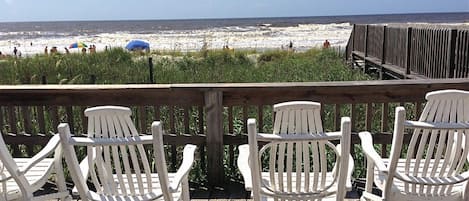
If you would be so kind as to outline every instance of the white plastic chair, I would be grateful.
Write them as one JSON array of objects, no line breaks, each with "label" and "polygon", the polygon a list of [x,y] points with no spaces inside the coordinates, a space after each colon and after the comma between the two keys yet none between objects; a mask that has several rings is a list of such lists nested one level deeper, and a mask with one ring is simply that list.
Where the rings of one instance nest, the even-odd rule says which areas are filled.
[{"label": "white plastic chair", "polygon": [[[319,103],[304,101],[294,101],[274,105],[275,118],[273,132],[272,134],[257,133],[255,119],[248,119],[248,137],[249,145],[243,145],[239,146],[238,166],[244,179],[246,189],[251,190],[253,199],[257,201],[262,199],[289,200],[344,200],[346,190],[351,188],[351,174],[353,170],[353,161],[349,154],[350,148],[351,128],[350,119],[346,117],[342,118],[340,132],[323,132]],[[333,170],[327,163],[331,160],[335,161]],[[340,140],[340,145],[335,146],[331,140]],[[263,162],[269,165],[262,166]]]},{"label": "white plastic chair", "polygon": [[[61,200],[70,199],[69,193],[66,187],[63,171],[62,162],[62,152],[59,143],[59,135],[54,135],[43,149],[31,158],[13,158],[4,141],[1,132],[0,134],[0,200],[48,200],[61,198]],[[53,173],[54,173],[56,183],[58,188],[58,192],[46,194],[38,196],[34,196],[33,193],[43,187]],[[53,158],[48,157],[53,156]]]},{"label": "white plastic chair", "polygon": [[[185,145],[182,164],[176,173],[168,173],[167,170],[164,151],[162,126],[160,122],[152,122],[152,135],[139,135],[130,117],[132,111],[127,107],[110,106],[101,106],[84,110],[88,120],[88,137],[72,137],[67,123],[59,124],[59,131],[64,150],[64,155],[77,190],[82,200],[148,200],[163,199],[167,201],[178,200],[189,200],[189,189],[187,175],[194,161],[195,145]],[[86,146],[87,156],[79,165],[74,146]],[[151,167],[147,155],[152,151],[145,148],[144,144],[153,144],[154,159],[153,163],[156,167],[156,171]],[[85,181],[90,178],[96,190],[92,192]]]},{"label": "white plastic chair", "polygon": [[[362,200],[380,200],[393,201],[422,200],[429,201],[433,200],[458,201],[469,201],[467,184],[469,177],[469,171],[463,166],[467,165],[469,141],[467,134],[469,130],[469,92],[457,90],[444,90],[428,93],[426,96],[427,102],[418,121],[406,120],[406,113],[403,107],[396,107],[394,129],[390,158],[382,158],[374,151],[372,136],[368,131],[359,133],[363,150],[367,158],[366,192],[363,193]],[[413,133],[408,147],[403,147],[403,141],[405,128]],[[381,196],[372,194],[373,181],[382,192]]]}]

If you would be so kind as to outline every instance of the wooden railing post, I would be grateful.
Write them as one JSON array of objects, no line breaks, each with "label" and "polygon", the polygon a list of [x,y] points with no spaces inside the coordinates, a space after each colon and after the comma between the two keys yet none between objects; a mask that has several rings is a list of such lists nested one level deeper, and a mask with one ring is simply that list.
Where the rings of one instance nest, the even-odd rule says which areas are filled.
[{"label": "wooden railing post", "polygon": [[385,60],[386,54],[386,32],[387,26],[384,25],[383,28],[383,33],[382,48],[381,63],[381,64],[385,64],[386,62],[386,58]]},{"label": "wooden railing post", "polygon": [[387,27],[384,24],[383,29],[382,45],[381,62],[379,74],[379,79],[382,80],[383,80],[384,74],[384,68],[383,66],[386,62],[386,30]]},{"label": "wooden railing post", "polygon": [[97,76],[93,74],[91,75],[90,76],[90,84],[96,84],[96,79],[97,81],[96,77]]},{"label": "wooden railing post", "polygon": [[451,32],[450,33],[448,39],[448,43],[447,58],[446,69],[447,67],[446,74],[446,78],[452,78],[454,77],[455,61],[455,52],[456,44],[457,30],[453,29],[449,31]]},{"label": "wooden railing post", "polygon": [[407,36],[406,43],[407,41],[406,48],[406,64],[405,68],[406,72],[405,73],[406,75],[410,74],[410,61],[411,49],[412,33],[412,29],[413,28],[409,27],[407,29]]},{"label": "wooden railing post", "polygon": [[150,84],[154,84],[155,83],[154,81],[153,74],[154,76],[153,69],[153,64],[152,57],[150,57],[148,58],[149,68],[149,80]]},{"label": "wooden railing post", "polygon": [[206,139],[207,151],[207,177],[210,188],[211,187],[221,186],[224,182],[224,172],[223,157],[224,153],[223,144],[223,107],[222,103],[223,99],[223,93],[220,91],[212,90],[205,92],[205,107],[207,118],[206,117],[207,127]]},{"label": "wooden railing post", "polygon": [[367,58],[368,56],[368,32],[369,28],[368,30],[369,25],[366,25],[365,28],[364,43],[365,43],[364,46],[364,67],[363,72],[366,73],[368,72]]},{"label": "wooden railing post", "polygon": [[356,24],[353,24],[352,33],[352,47],[351,52],[355,50],[355,43],[356,29]]},{"label": "wooden railing post", "polygon": [[367,25],[365,26],[365,30],[364,43],[365,41],[364,48],[364,57],[366,58],[368,55],[368,35],[369,25]]}]

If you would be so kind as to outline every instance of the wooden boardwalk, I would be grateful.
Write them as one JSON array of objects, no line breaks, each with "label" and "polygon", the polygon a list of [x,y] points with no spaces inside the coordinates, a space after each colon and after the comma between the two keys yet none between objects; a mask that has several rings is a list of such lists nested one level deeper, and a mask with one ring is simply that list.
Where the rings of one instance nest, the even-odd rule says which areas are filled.
[{"label": "wooden boardwalk", "polygon": [[389,77],[400,79],[457,78],[465,78],[469,77],[469,48],[467,48],[469,43],[469,26],[427,25],[414,25],[393,24],[389,25],[354,25],[346,50],[346,60],[350,59],[355,66],[361,67],[365,72],[370,68],[377,70],[380,74],[381,78],[383,74]]}]

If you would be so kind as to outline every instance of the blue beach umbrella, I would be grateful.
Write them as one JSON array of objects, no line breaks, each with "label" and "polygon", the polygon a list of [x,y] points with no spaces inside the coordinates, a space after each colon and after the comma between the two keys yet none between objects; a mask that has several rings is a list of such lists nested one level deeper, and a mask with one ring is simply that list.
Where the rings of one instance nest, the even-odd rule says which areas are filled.
[{"label": "blue beach umbrella", "polygon": [[148,42],[141,40],[131,40],[126,46],[125,48],[131,51],[136,50],[149,50],[150,48],[150,44]]}]

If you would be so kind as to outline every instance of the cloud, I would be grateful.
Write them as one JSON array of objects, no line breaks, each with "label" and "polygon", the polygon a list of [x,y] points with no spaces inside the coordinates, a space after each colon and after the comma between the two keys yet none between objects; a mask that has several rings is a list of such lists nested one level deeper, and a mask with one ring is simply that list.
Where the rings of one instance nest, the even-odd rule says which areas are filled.
[{"label": "cloud", "polygon": [[4,0],[6,4],[10,5],[14,3],[12,2],[15,0]]}]

